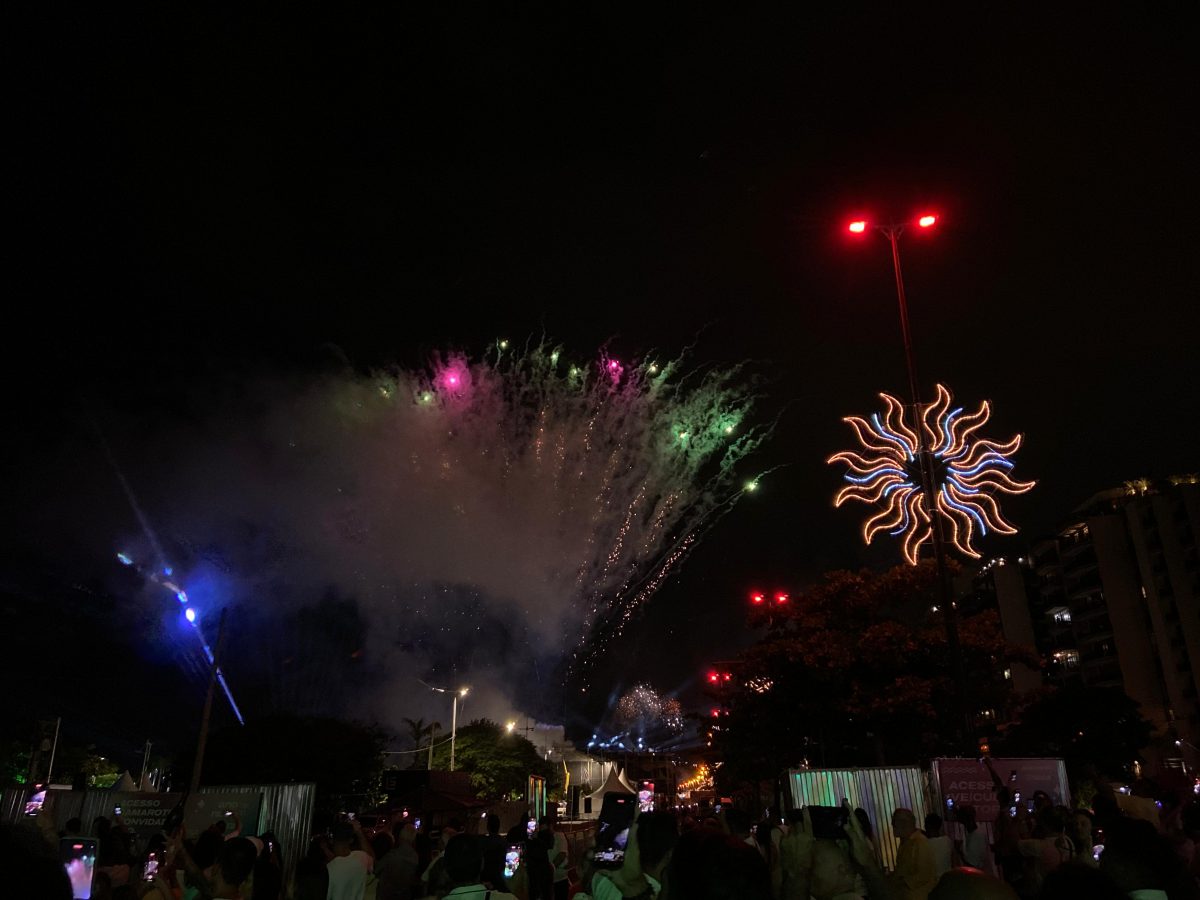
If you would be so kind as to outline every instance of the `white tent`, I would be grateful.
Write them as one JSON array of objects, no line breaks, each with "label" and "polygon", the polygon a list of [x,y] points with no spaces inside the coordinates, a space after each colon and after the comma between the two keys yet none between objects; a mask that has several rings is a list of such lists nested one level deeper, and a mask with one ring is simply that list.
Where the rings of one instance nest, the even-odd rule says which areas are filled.
[{"label": "white tent", "polygon": [[602,807],[604,795],[610,792],[626,794],[636,794],[618,771],[614,763],[608,770],[605,780],[601,787],[597,790],[583,798],[583,807],[580,812],[581,818],[590,819],[598,818]]},{"label": "white tent", "polygon": [[622,770],[618,776],[621,782],[630,793],[637,793],[637,789],[628,779],[625,770]]},{"label": "white tent", "polygon": [[115,792],[130,792],[137,791],[138,787],[126,769],[110,789]]}]

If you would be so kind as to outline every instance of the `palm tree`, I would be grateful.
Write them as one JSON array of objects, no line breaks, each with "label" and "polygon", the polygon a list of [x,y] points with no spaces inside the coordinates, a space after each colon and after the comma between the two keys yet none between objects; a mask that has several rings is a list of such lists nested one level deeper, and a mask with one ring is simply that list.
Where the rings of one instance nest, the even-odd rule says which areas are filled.
[{"label": "palm tree", "polygon": [[[433,722],[426,724],[423,718],[413,719],[405,717],[403,721],[409,726],[410,736],[417,750],[421,749],[423,740],[427,735],[429,739],[429,745],[432,745],[434,733],[442,727],[439,722]],[[428,759],[423,753],[414,753],[412,762],[409,768],[414,769],[422,768]]]}]

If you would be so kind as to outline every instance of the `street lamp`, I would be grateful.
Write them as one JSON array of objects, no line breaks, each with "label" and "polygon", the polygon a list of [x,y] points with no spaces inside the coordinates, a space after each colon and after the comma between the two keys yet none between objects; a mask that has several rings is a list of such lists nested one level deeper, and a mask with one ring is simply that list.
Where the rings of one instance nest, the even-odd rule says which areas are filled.
[{"label": "street lamp", "polygon": [[[965,681],[957,621],[957,610],[951,592],[946,561],[945,541],[942,518],[934,509],[934,462],[925,427],[917,427],[918,459],[925,511],[930,521],[940,600],[954,677],[955,693],[959,706],[959,727],[969,729],[963,693]],[[847,230],[854,235],[864,235],[870,227],[883,235],[890,243],[910,394],[916,422],[923,422],[923,410],[912,346],[911,333],[899,251],[899,240],[908,225],[914,224],[921,229],[929,229],[938,222],[938,215],[926,211],[912,220],[880,224],[864,219],[854,219],[848,223]]]},{"label": "street lamp", "polygon": [[[469,687],[463,687],[453,692],[447,689],[430,685],[418,679],[423,685],[433,691],[444,694],[452,692],[452,726],[449,771],[455,771],[456,730],[458,701],[469,693]],[[431,750],[432,748],[432,737],[431,739]]]}]

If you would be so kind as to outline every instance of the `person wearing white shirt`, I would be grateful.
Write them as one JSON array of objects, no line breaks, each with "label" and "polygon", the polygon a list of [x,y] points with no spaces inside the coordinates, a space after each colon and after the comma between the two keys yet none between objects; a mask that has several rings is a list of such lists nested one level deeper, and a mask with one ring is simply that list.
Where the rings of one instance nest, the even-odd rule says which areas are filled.
[{"label": "person wearing white shirt", "polygon": [[934,860],[935,874],[938,879],[952,868],[952,858],[953,844],[950,838],[943,833],[943,819],[935,813],[928,813],[925,818],[925,831]]},{"label": "person wearing white shirt", "polygon": [[[368,876],[373,870],[374,854],[371,844],[366,839],[357,821],[336,823],[332,835],[334,855],[327,864],[328,880],[327,900],[363,900]],[[361,849],[354,849],[356,841]]]}]

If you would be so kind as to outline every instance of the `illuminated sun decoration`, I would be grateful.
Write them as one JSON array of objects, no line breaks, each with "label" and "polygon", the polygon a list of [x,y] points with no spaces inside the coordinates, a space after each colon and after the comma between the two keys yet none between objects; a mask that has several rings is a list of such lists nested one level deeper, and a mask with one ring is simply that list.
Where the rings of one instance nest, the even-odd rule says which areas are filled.
[{"label": "illuminated sun decoration", "polygon": [[[1034,482],[1017,482],[1008,475],[1014,464],[1010,457],[1022,446],[1020,434],[1004,444],[975,438],[975,434],[990,418],[990,404],[985,400],[975,413],[963,415],[963,407],[953,408],[951,393],[939,383],[935,402],[925,405],[920,425],[924,430],[927,448],[933,458],[934,512],[943,518],[949,542],[963,555],[980,558],[972,543],[990,530],[1011,536],[1017,529],[1003,517],[992,493],[1021,494],[1033,489]],[[849,468],[844,477],[848,484],[835,496],[835,507],[850,499],[883,507],[865,521],[861,533],[868,544],[881,530],[902,538],[902,551],[909,564],[916,565],[921,545],[931,539],[931,520],[925,506],[918,455],[919,439],[913,428],[905,421],[906,409],[896,397],[881,393],[887,408],[883,416],[872,414],[869,420],[856,416],[845,417],[867,453],[845,451],[829,457],[828,463],[844,462]]]}]

